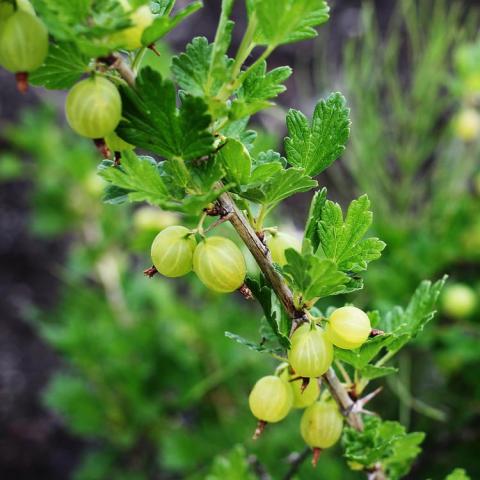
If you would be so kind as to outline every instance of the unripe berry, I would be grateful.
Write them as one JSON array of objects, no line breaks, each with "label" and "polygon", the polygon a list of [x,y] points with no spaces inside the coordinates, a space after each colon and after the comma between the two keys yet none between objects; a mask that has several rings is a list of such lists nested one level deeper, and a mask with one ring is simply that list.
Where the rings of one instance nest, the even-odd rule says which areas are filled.
[{"label": "unripe berry", "polygon": [[120,122],[122,106],[120,95],[115,85],[108,80],[98,75],[78,82],[70,91],[66,100],[65,110],[68,123],[77,133],[88,138],[102,138],[112,133]]},{"label": "unripe berry", "polygon": [[148,5],[144,5],[132,11],[131,10],[131,6],[128,0],[119,0],[126,12],[131,11],[129,18],[132,25],[110,36],[109,41],[112,43],[116,43],[122,48],[129,50],[133,50],[142,47],[142,41],[141,41],[144,30],[152,24],[155,18]]},{"label": "unripe berry", "polygon": [[302,377],[318,377],[324,374],[330,366],[333,360],[333,347],[331,343],[327,338],[323,329],[315,325],[312,328],[308,325],[301,327],[294,332],[291,339],[291,346],[288,352],[288,360],[296,375]]},{"label": "unripe berry", "polygon": [[478,299],[473,289],[467,285],[458,283],[446,287],[442,296],[442,303],[443,311],[448,315],[454,318],[464,318],[470,316],[475,310]]},{"label": "unripe berry", "polygon": [[205,286],[214,291],[221,293],[231,292],[241,287],[244,282],[246,273],[246,264],[243,256],[240,250],[235,243],[226,238],[218,236],[214,236],[205,239],[204,241],[200,242],[195,251],[193,261],[194,271]]},{"label": "unripe berry", "polygon": [[301,434],[306,444],[313,448],[317,448],[324,449],[333,446],[339,439],[341,435],[343,426],[343,418],[338,408],[337,404],[333,401],[318,401],[306,409],[301,417],[300,430]]},{"label": "unripe berry", "polygon": [[278,422],[287,416],[292,406],[293,400],[293,395],[290,386],[278,376],[271,375],[260,378],[254,386],[249,396],[249,404],[251,411],[256,418],[262,421],[272,423]]},{"label": "unripe berry", "polygon": [[25,11],[19,9],[2,22],[0,33],[0,64],[9,71],[16,73],[32,72],[42,65],[48,53],[48,32],[45,26],[41,20],[35,16]]},{"label": "unripe berry", "polygon": [[287,262],[285,255],[285,250],[292,248],[300,252],[302,247],[301,240],[291,235],[286,233],[278,232],[279,233],[272,234],[267,241],[267,245],[270,250],[273,261],[281,266],[285,265]]},{"label": "unripe berry", "polygon": [[455,132],[457,136],[461,139],[466,142],[470,142],[478,138],[480,131],[480,115],[476,110],[472,108],[468,108],[461,111],[458,115],[455,120]]},{"label": "unripe berry", "polygon": [[151,206],[143,206],[137,209],[136,209],[133,215],[133,224],[138,231],[160,231],[166,228],[174,225],[179,221],[179,217],[176,213],[168,211],[164,211],[158,208]]},{"label": "unripe berry", "polygon": [[354,349],[360,347],[369,337],[371,330],[371,325],[369,317],[361,310],[352,306],[345,306],[335,310],[330,317],[326,329],[326,333],[331,342],[337,347],[345,349]]},{"label": "unripe berry", "polygon": [[152,261],[158,272],[168,277],[179,277],[189,273],[192,269],[192,261],[193,255],[196,245],[196,241],[190,230],[182,226],[172,226],[167,228],[158,234],[152,243],[151,252]]},{"label": "unripe berry", "polygon": [[305,408],[313,404],[318,398],[320,391],[319,385],[317,379],[311,379],[308,383],[307,387],[302,391],[302,379],[297,377],[299,375],[290,375],[287,368],[281,373],[281,378],[289,384],[291,388],[293,396],[293,408],[297,408],[300,409]]}]

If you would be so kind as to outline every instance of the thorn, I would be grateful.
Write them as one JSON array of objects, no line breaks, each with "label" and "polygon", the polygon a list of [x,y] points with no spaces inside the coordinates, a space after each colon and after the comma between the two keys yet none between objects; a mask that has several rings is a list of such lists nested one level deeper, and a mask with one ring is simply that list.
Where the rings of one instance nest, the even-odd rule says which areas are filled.
[{"label": "thorn", "polygon": [[363,407],[370,401],[375,397],[382,391],[383,387],[381,386],[375,390],[364,397],[358,400],[357,403],[361,405]]},{"label": "thorn", "polygon": [[314,447],[313,449],[312,466],[315,468],[317,465],[322,449],[318,448],[319,447]]},{"label": "thorn", "polygon": [[151,266],[153,267],[148,268],[143,272],[146,277],[147,275],[150,279],[151,278],[156,274],[159,272],[158,271],[155,266]]},{"label": "thorn", "polygon": [[121,163],[121,152],[115,151],[114,154],[114,164],[115,166],[119,166]]},{"label": "thorn", "polygon": [[265,235],[264,231],[259,231],[255,232],[257,236],[264,245],[266,245],[265,240]]},{"label": "thorn", "polygon": [[252,437],[253,440],[257,440],[259,437],[263,432],[267,424],[267,422],[262,420],[259,420],[256,427],[255,431]]},{"label": "thorn", "polygon": [[310,378],[308,377],[303,377],[302,380],[302,384],[300,389],[300,393],[303,394],[305,390],[308,386],[310,381]]},{"label": "thorn", "polygon": [[244,283],[238,290],[243,296],[246,300],[250,300],[254,297],[253,296],[252,292],[248,286]]},{"label": "thorn", "polygon": [[161,56],[160,52],[156,49],[156,47],[154,43],[153,43],[149,45],[148,46],[147,48],[154,52],[156,56]]},{"label": "thorn", "polygon": [[384,335],[385,333],[384,331],[377,329],[372,329],[369,336],[371,338],[373,338],[377,336]]},{"label": "thorn", "polygon": [[94,139],[93,141],[97,149],[103,157],[103,158],[107,159],[110,158],[111,154],[110,150],[107,145],[104,139],[102,138],[97,138],[99,139]]},{"label": "thorn", "polygon": [[16,80],[17,89],[20,93],[25,94],[28,90],[29,85],[28,82],[28,73],[26,72],[18,72],[15,74]]},{"label": "thorn", "polygon": [[376,413],[365,409],[365,405],[369,402],[375,397],[382,391],[383,387],[380,387],[375,390],[366,396],[359,399],[348,409],[347,414],[352,413],[361,413],[371,415],[376,415]]}]

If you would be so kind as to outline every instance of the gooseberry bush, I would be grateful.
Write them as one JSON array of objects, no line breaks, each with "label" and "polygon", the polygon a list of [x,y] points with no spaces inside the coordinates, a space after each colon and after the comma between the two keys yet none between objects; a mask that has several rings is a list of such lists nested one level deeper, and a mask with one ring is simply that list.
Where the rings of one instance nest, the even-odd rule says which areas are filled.
[{"label": "gooseberry bush", "polygon": [[[230,18],[235,0],[224,0],[214,42],[197,36],[170,65],[173,79],[164,78],[151,67],[141,67],[144,53],[202,5],[191,1],[184,9],[176,9],[173,0],[0,1],[0,65],[16,74],[19,89],[25,91],[27,83],[68,91],[64,110],[69,124],[77,134],[94,140],[104,158],[97,171],[107,183],[103,200],[112,204],[145,202],[166,211],[184,215],[184,225],[173,225],[159,232],[150,249],[153,266],[145,271],[148,276],[180,277],[194,272],[206,289],[226,295],[238,290],[247,299],[254,297],[263,309],[258,341],[226,331],[226,336],[242,346],[279,360],[278,368],[257,380],[247,400],[258,426],[254,429],[254,439],[260,436],[268,424],[279,423],[300,408],[299,429],[315,465],[322,451],[341,441],[346,461],[353,470],[363,471],[371,479],[402,478],[420,451],[422,432],[407,433],[401,423],[382,420],[364,407],[380,390],[366,391],[372,381],[396,372],[390,361],[434,316],[435,303],[445,280],[422,282],[406,308],[397,307],[387,312],[366,312],[352,305],[319,308],[332,296],[347,295],[364,287],[361,275],[386,246],[379,238],[366,236],[373,220],[366,194],[352,201],[345,212],[314,179],[343,154],[351,129],[346,99],[339,92],[317,102],[311,118],[294,108],[286,114],[285,156],[271,150],[254,154],[255,132],[250,127],[250,117],[273,105],[273,100],[285,90],[284,83],[292,73],[289,66],[268,69],[267,57],[284,44],[295,44],[316,36],[315,28],[329,20],[329,8],[324,0],[246,0],[248,23],[237,51],[231,45],[234,23]],[[272,213],[284,200],[300,192],[314,191],[301,241],[272,225]],[[231,223],[237,241],[213,233],[219,224]],[[241,246],[248,248],[259,269],[249,274]],[[269,426],[258,441],[268,442]]]}]

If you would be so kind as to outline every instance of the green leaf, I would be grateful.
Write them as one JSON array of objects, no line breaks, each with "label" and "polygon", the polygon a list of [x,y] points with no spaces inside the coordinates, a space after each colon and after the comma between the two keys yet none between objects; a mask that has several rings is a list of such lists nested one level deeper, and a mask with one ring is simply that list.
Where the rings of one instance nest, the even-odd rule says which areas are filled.
[{"label": "green leaf", "polygon": [[128,142],[161,155],[168,159],[175,157],[185,160],[190,160],[210,154],[213,150],[214,137],[208,130],[211,119],[207,112],[207,106],[202,99],[188,95],[183,96],[180,108],[176,109],[176,96],[174,84],[169,80],[163,80],[159,73],[147,67],[141,70],[137,78],[135,89],[125,87],[121,87],[124,120],[117,129],[117,133]]},{"label": "green leaf", "polygon": [[69,43],[60,43],[58,44],[50,44],[49,48],[49,52],[45,62],[41,67],[33,72],[29,76],[29,81],[32,85],[43,86],[49,89],[67,89],[73,86],[88,69],[90,59],[79,51],[75,44]]},{"label": "green leaf", "polygon": [[[255,167],[252,173],[252,177],[249,182],[248,186],[240,193],[241,196],[255,202],[267,205],[270,209],[286,198],[296,193],[307,191],[317,186],[317,182],[304,173],[304,169],[292,168],[287,169],[275,167],[260,167],[264,172],[257,172]],[[274,164],[281,164],[280,155],[272,151],[269,158]],[[267,176],[267,171],[272,174],[269,179]]]},{"label": "green leaf", "polygon": [[447,480],[471,480],[471,478],[464,469],[460,468],[456,468],[444,479]]},{"label": "green leaf", "polygon": [[349,136],[350,127],[349,110],[346,106],[345,98],[339,93],[333,93],[325,100],[321,100],[315,108],[311,125],[306,116],[300,111],[291,109],[287,115],[287,125],[289,136],[285,140],[285,147],[288,162],[294,166],[304,168],[307,174],[316,176],[332,164],[343,152]]},{"label": "green leaf", "polygon": [[212,468],[210,472],[206,477],[205,480],[255,480],[255,477],[250,470],[247,454],[244,447],[240,445],[237,445],[226,455],[217,456],[214,460]]},{"label": "green leaf", "polygon": [[313,197],[310,206],[306,224],[304,238],[309,240],[314,251],[317,250],[320,243],[320,239],[318,231],[318,219],[321,218],[321,213],[324,207],[327,197],[327,188],[322,188],[321,190],[316,192]]},{"label": "green leaf", "polygon": [[371,361],[385,348],[395,339],[391,334],[385,334],[383,335],[379,335],[368,339],[360,348],[353,350],[335,349],[335,354],[337,358],[351,365],[356,369],[360,370],[366,368]]},{"label": "green leaf", "polygon": [[399,307],[394,308],[384,316],[379,324],[379,328],[387,332],[391,332],[395,338],[388,347],[389,351],[394,352],[398,351],[409,341],[417,336],[424,328],[427,323],[432,320],[435,314],[435,305],[446,280],[446,276],[433,284],[429,281],[423,281],[416,290],[409,304],[405,310]]},{"label": "green leaf", "polygon": [[256,43],[269,45],[273,47],[282,44],[295,42],[315,37],[317,34],[313,27],[323,24],[329,19],[329,8],[327,4],[324,0],[251,0],[249,3],[249,14],[251,19],[254,14],[258,20],[258,26],[255,38]]},{"label": "green leaf", "polygon": [[187,18],[201,8],[203,5],[201,1],[194,1],[183,9],[179,11],[172,17],[166,16],[166,15],[156,18],[150,26],[143,31],[142,38],[142,44],[146,46],[152,45],[176,27]]},{"label": "green leaf", "polygon": [[364,430],[360,432],[350,427],[345,427],[342,439],[346,460],[362,464],[366,468],[372,468],[377,462],[381,464],[389,480],[397,480],[405,475],[410,469],[413,461],[421,451],[420,445],[426,436],[422,432],[406,433],[405,429],[400,423],[391,421],[383,421],[375,416],[364,416]]},{"label": "green leaf", "polygon": [[[227,56],[222,55],[218,58],[213,58],[215,44],[209,44],[205,37],[196,37],[187,46],[185,52],[177,56],[172,59],[172,72],[181,88],[191,95],[209,97],[214,96],[228,78],[232,62]],[[212,67],[212,62],[215,62],[215,68]]]},{"label": "green leaf", "polygon": [[169,197],[169,192],[159,172],[157,163],[151,157],[140,157],[131,151],[124,151],[122,157],[122,162],[120,166],[115,166],[112,161],[103,161],[99,168],[99,174],[108,182],[113,186],[120,189],[127,194],[130,201],[146,201],[155,205],[160,205],[166,202]]},{"label": "green leaf", "polygon": [[387,367],[371,365],[367,365],[359,371],[362,379],[372,380],[375,379],[390,375],[390,374],[397,373],[398,369],[394,367]]},{"label": "green leaf", "polygon": [[240,141],[230,138],[229,138],[219,151],[216,156],[223,165],[226,171],[226,177],[228,181],[233,182],[239,185],[245,184],[249,182],[251,171],[251,160],[249,152],[246,148]]},{"label": "green leaf", "polygon": [[339,271],[336,266],[331,260],[323,259],[311,254],[301,254],[293,249],[287,249],[285,253],[287,261],[287,264],[282,269],[285,277],[289,285],[297,294],[301,295],[303,300],[308,302],[323,297],[345,293],[355,290],[359,287],[351,282],[350,277],[343,272]]},{"label": "green leaf", "polygon": [[342,271],[359,272],[366,269],[369,262],[379,258],[382,251],[385,247],[385,243],[375,238],[362,239],[372,223],[372,214],[369,209],[370,203],[368,196],[364,195],[358,199],[351,202],[344,222],[341,206],[331,201],[326,201],[321,213],[318,232],[320,241],[320,249],[325,257],[331,259]]},{"label": "green leaf", "polygon": [[267,64],[265,61],[258,64],[246,79],[237,94],[237,98],[233,101],[230,114],[230,118],[237,119],[252,115],[261,110],[263,110],[275,104],[269,100],[276,97],[287,89],[282,83],[291,75],[292,71],[290,67],[279,67],[274,69],[267,73],[266,70]]},{"label": "green leaf", "polygon": [[225,330],[225,336],[230,339],[231,339],[253,351],[264,353],[275,353],[275,351],[269,348],[246,339],[241,336]]},{"label": "green leaf", "polygon": [[284,311],[277,297],[271,288],[266,283],[265,279],[262,274],[258,280],[248,276],[245,282],[261,305],[265,315],[265,317],[273,333],[277,338],[280,345],[284,348],[289,348],[290,345],[289,334],[291,326],[291,321]]}]

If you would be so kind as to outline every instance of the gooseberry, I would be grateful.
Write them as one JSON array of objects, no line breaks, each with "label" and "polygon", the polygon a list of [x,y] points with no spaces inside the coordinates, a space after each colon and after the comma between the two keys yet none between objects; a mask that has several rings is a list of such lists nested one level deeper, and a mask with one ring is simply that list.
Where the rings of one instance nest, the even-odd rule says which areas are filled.
[{"label": "gooseberry", "polygon": [[65,110],[68,123],[77,133],[88,138],[102,138],[112,133],[117,126],[121,118],[121,114],[122,104],[120,95],[115,85],[104,77],[96,75],[79,82],[70,90],[66,100]]},{"label": "gooseberry", "polygon": [[306,444],[313,448],[322,449],[328,448],[334,445],[340,438],[343,426],[343,418],[336,403],[332,400],[320,400],[308,407],[303,413],[300,424],[300,432]]},{"label": "gooseberry", "polygon": [[226,238],[218,236],[212,236],[199,243],[195,250],[193,261],[194,271],[205,286],[214,291],[221,293],[231,292],[241,287],[244,282],[246,273],[246,264],[241,251],[234,242]]},{"label": "gooseberry", "polygon": [[270,375],[258,379],[249,396],[249,404],[252,414],[258,419],[265,422],[273,423],[278,422],[287,416],[292,406],[293,400],[292,390],[288,384],[278,376]]},{"label": "gooseberry", "polygon": [[192,263],[193,255],[196,245],[196,241],[191,231],[183,226],[170,226],[159,233],[154,240],[151,247],[151,257],[154,265],[158,272],[168,277],[179,277],[189,273],[192,269]]},{"label": "gooseberry", "polygon": [[293,408],[297,408],[300,409],[308,407],[316,401],[319,395],[320,391],[319,385],[317,381],[313,379],[309,381],[307,386],[303,390],[303,383],[301,378],[294,374],[290,374],[287,367],[281,374],[281,378],[289,384],[291,388],[293,396]]},{"label": "gooseberry", "polygon": [[468,108],[461,111],[456,118],[454,123],[455,131],[456,135],[461,139],[466,142],[470,142],[474,140],[479,136],[480,132],[480,115],[476,110],[472,108]]},{"label": "gooseberry", "polygon": [[330,341],[336,346],[343,349],[354,349],[360,347],[368,338],[371,332],[371,325],[369,317],[360,309],[353,306],[346,306],[337,309],[333,312],[328,321],[326,328],[326,334]]},{"label": "gooseberry", "polygon": [[287,262],[285,255],[285,250],[292,248],[298,251],[301,251],[301,240],[289,234],[281,232],[271,234],[270,238],[267,241],[267,245],[270,250],[273,261],[281,266],[285,265]]},{"label": "gooseberry", "polygon": [[454,318],[464,318],[469,316],[474,312],[477,305],[477,297],[473,289],[467,285],[460,283],[456,283],[446,287],[442,296],[442,303],[443,311],[448,315]]},{"label": "gooseberry", "polygon": [[288,360],[296,375],[302,377],[318,377],[324,374],[330,366],[333,360],[333,347],[331,343],[327,338],[323,329],[316,325],[308,324],[297,329],[292,336],[291,341],[291,346],[288,352]]},{"label": "gooseberry", "polygon": [[118,46],[129,50],[133,50],[142,47],[142,37],[144,30],[152,24],[155,18],[147,4],[133,10],[128,0],[119,0],[123,8],[129,14],[129,18],[132,25],[110,36],[109,40],[113,43],[120,45]]},{"label": "gooseberry", "polygon": [[10,15],[1,23],[0,34],[0,64],[9,71],[19,74],[24,74],[34,71],[42,65],[48,53],[48,33],[47,29],[41,20],[36,16],[21,9]]},{"label": "gooseberry", "polygon": [[161,231],[168,227],[175,225],[178,221],[179,217],[175,212],[165,211],[155,207],[146,205],[147,206],[142,206],[136,210],[133,215],[133,224],[138,231]]}]

